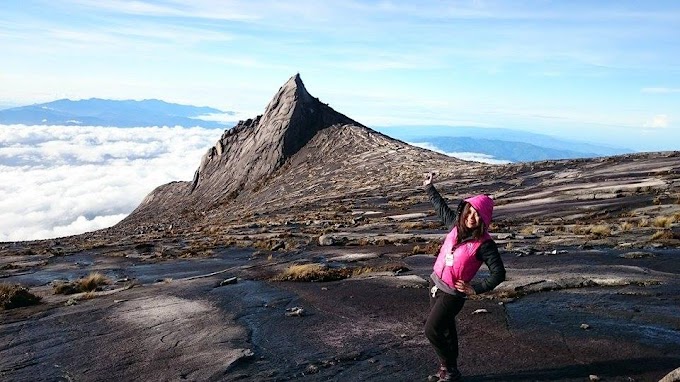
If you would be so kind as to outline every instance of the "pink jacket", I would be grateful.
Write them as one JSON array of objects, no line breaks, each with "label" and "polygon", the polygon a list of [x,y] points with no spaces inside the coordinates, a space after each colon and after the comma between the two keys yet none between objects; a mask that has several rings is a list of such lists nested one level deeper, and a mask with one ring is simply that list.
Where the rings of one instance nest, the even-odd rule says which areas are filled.
[{"label": "pink jacket", "polygon": [[[476,259],[476,253],[481,244],[485,241],[492,239],[487,231],[479,240],[473,240],[465,241],[456,245],[457,239],[457,229],[455,226],[447,235],[441,248],[434,266],[434,273],[445,283],[453,289],[457,280],[462,280],[469,283],[479,270],[482,262]],[[464,200],[473,206],[478,212],[482,221],[488,226],[491,222],[492,217],[493,203],[492,199],[485,195],[480,195]]]}]

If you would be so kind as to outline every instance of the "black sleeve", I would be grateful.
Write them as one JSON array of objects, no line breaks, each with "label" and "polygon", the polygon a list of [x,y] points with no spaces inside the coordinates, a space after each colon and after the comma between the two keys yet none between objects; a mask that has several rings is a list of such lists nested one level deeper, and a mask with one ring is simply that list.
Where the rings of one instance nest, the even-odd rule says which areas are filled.
[{"label": "black sleeve", "polygon": [[426,185],[426,190],[428,194],[429,199],[433,206],[436,212],[439,217],[447,227],[452,227],[455,223],[457,219],[457,215],[455,211],[450,209],[444,199],[432,184]]},{"label": "black sleeve", "polygon": [[496,244],[493,240],[486,240],[479,248],[476,254],[476,258],[480,261],[483,261],[488,267],[490,274],[487,278],[478,283],[474,283],[472,286],[477,294],[488,292],[505,280],[506,271],[501,257]]}]

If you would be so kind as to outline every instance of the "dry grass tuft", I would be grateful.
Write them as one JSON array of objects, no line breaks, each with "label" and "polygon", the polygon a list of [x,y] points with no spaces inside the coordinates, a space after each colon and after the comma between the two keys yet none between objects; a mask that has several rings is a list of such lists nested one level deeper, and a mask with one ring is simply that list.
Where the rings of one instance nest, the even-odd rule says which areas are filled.
[{"label": "dry grass tuft", "polygon": [[601,225],[597,225],[589,227],[590,234],[597,237],[606,237],[611,235],[611,229],[609,225],[603,224],[599,224]]},{"label": "dry grass tuft", "polygon": [[370,243],[369,239],[364,237],[365,238],[361,238],[357,241],[357,245],[362,246],[366,246],[370,244]]},{"label": "dry grass tuft", "polygon": [[661,230],[656,232],[652,235],[651,240],[670,240],[674,238],[673,234],[671,230]]},{"label": "dry grass tuft", "polygon": [[357,276],[368,273],[391,271],[389,272],[397,272],[408,271],[409,269],[402,264],[388,264],[376,267],[337,268],[333,268],[320,264],[302,264],[290,266],[278,275],[272,278],[273,281],[296,281],[300,282],[331,281],[339,280]]},{"label": "dry grass tuft", "polygon": [[441,244],[438,240],[430,240],[423,246],[419,245],[415,245],[412,250],[412,255],[423,254],[430,254],[434,256],[438,255]]},{"label": "dry grass tuft", "polygon": [[70,295],[71,294],[79,293],[81,291],[76,287],[75,283],[62,282],[58,282],[53,285],[53,293],[56,294]]},{"label": "dry grass tuft", "polygon": [[666,228],[670,228],[672,224],[676,221],[674,216],[659,216],[654,219],[652,223],[654,227]]},{"label": "dry grass tuft", "polygon": [[90,291],[85,293],[81,296],[80,296],[79,300],[86,300],[93,299],[97,297],[96,293],[94,291]]},{"label": "dry grass tuft", "polygon": [[533,226],[527,226],[523,228],[522,228],[520,232],[524,235],[533,235],[535,231],[535,227]]},{"label": "dry grass tuft", "polygon": [[571,229],[572,232],[577,235],[583,235],[589,233],[589,231],[588,227],[581,225],[577,225],[579,224],[572,226]]},{"label": "dry grass tuft", "polygon": [[102,274],[98,272],[94,272],[77,281],[77,284],[80,290],[86,292],[94,291],[100,289],[101,286],[110,284],[110,280]]},{"label": "dry grass tuft", "polygon": [[344,268],[330,268],[324,265],[318,264],[303,264],[299,265],[292,265],[271,280],[278,281],[304,281],[308,282],[315,281],[332,281],[347,278],[351,276],[351,270]]},{"label": "dry grass tuft", "polygon": [[441,227],[441,223],[434,221],[416,221],[414,222],[409,222],[401,223],[399,226],[402,231],[407,230],[418,230],[437,229]]},{"label": "dry grass tuft", "polygon": [[387,264],[382,266],[374,267],[360,267],[351,269],[351,273],[350,277],[358,276],[363,274],[379,272],[402,272],[410,270],[402,264]]},{"label": "dry grass tuft", "polygon": [[572,228],[574,234],[582,235],[586,235],[588,234],[595,237],[606,237],[611,235],[611,227],[606,224],[600,224],[596,225],[590,225],[586,226],[576,225]]},{"label": "dry grass tuft", "polygon": [[6,283],[0,283],[0,308],[5,309],[5,310],[38,304],[42,298],[33,294],[26,288],[18,284],[14,285]]},{"label": "dry grass tuft", "polygon": [[642,228],[644,227],[648,227],[649,225],[649,220],[647,218],[643,218],[637,221],[639,222],[637,223],[638,227]]},{"label": "dry grass tuft", "polygon": [[633,227],[633,224],[627,221],[625,221],[620,223],[619,227],[622,232],[626,232],[630,231]]},{"label": "dry grass tuft", "polygon": [[53,289],[54,294],[62,294],[67,295],[84,292],[93,292],[101,289],[102,285],[107,285],[111,283],[110,279],[98,272],[94,272],[78,280],[71,282],[61,282],[54,284]]}]

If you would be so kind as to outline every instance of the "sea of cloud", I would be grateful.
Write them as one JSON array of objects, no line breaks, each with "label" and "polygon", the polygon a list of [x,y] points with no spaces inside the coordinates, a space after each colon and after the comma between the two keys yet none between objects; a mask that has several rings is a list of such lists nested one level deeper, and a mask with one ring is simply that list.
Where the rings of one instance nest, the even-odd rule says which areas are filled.
[{"label": "sea of cloud", "polygon": [[157,186],[176,180],[191,180],[203,154],[218,140],[222,133],[220,129],[169,127],[118,128],[97,127],[0,125],[0,238],[0,242],[41,239],[65,236],[112,226],[124,218]]},{"label": "sea of cloud", "polygon": [[433,144],[429,142],[408,142],[409,144],[426,149],[444,154],[448,156],[454,157],[468,161],[472,161],[493,164],[507,164],[512,162],[510,161],[501,159],[497,159],[490,155],[482,153],[466,152],[446,152],[440,149]]},{"label": "sea of cloud", "polygon": [[[43,239],[67,236],[109,227],[117,223],[134,210],[148,193],[158,186],[176,180],[191,180],[203,154],[218,140],[223,131],[219,129],[168,127],[114,128],[110,127],[0,125],[0,242]],[[491,163],[509,163],[484,154],[474,153],[445,153],[429,143],[411,143],[418,146],[463,159]]]}]

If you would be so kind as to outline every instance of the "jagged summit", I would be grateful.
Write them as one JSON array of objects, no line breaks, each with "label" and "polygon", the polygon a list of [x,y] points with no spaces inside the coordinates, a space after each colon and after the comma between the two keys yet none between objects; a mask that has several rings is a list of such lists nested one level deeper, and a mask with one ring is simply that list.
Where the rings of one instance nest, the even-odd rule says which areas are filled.
[{"label": "jagged summit", "polygon": [[377,132],[336,111],[308,93],[300,77],[297,73],[281,87],[266,107],[264,114],[244,121],[225,131],[219,140],[203,156],[191,182],[173,182],[156,188],[142,202],[117,228],[127,232],[131,228],[168,222],[174,227],[181,225],[188,229],[203,220],[224,221],[244,213],[285,206],[300,200],[310,201],[325,197],[316,191],[326,190],[349,197],[368,187],[399,187],[416,182],[420,172],[429,167],[440,168],[463,163],[462,161],[410,145]]},{"label": "jagged summit", "polygon": [[191,193],[214,199],[221,195],[236,192],[260,183],[279,168],[286,160],[300,150],[317,132],[330,126],[343,124],[362,125],[322,103],[308,93],[299,75],[295,74],[282,86],[267,106],[263,115],[240,122],[234,127],[226,131],[214,147],[210,148],[203,157],[192,182]]}]

